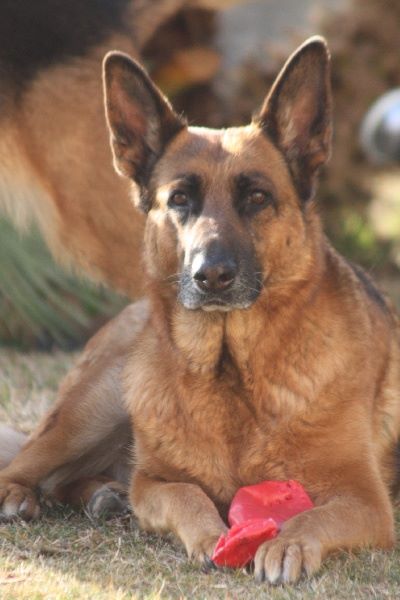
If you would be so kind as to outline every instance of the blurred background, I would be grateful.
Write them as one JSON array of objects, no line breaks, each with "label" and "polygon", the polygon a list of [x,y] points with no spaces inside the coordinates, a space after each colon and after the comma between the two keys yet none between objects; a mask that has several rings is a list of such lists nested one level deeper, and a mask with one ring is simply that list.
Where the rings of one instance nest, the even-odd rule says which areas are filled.
[{"label": "blurred background", "polygon": [[[400,169],[395,160],[378,159],[363,149],[359,139],[361,126],[371,106],[383,94],[400,86],[400,0],[254,0],[220,9],[193,8],[182,11],[164,25],[147,45],[144,58],[152,76],[178,109],[185,112],[191,123],[216,127],[246,123],[265,95],[274,77],[291,51],[309,35],[319,33],[327,38],[332,54],[332,63],[335,116],[334,151],[329,165],[324,171],[318,193],[320,209],[329,235],[335,246],[349,258],[363,265],[387,290],[395,302],[400,303]],[[9,221],[0,214],[0,344],[27,350],[69,349],[80,346],[96,329],[128,301],[124,298],[72,275],[55,265],[37,231],[33,229],[25,234],[17,233]]]}]

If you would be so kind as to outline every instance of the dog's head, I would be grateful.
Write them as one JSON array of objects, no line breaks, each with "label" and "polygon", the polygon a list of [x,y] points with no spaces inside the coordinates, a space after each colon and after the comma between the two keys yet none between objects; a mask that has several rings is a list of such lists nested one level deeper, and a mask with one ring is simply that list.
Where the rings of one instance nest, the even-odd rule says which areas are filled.
[{"label": "dog's head", "polygon": [[178,299],[187,309],[226,310],[251,307],[262,291],[275,283],[303,277],[306,262],[309,268],[313,253],[313,238],[308,234],[313,222],[311,203],[316,172],[329,156],[331,132],[331,108],[329,74],[329,53],[322,38],[311,38],[294,53],[283,68],[258,114],[248,126],[218,130],[190,127],[174,112],[169,103],[140,66],[122,53],[109,53],[104,62],[106,109],[116,170],[135,181],[134,199],[137,205],[148,214],[145,240],[147,268],[152,279],[169,286],[174,282],[178,287]]}]

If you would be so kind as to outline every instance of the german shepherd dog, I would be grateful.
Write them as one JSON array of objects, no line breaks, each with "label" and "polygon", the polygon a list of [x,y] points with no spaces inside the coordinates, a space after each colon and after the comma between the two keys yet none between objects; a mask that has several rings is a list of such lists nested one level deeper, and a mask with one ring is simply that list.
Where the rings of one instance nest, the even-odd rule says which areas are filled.
[{"label": "german shepherd dog", "polygon": [[296,582],[303,571],[308,575],[316,572],[326,554],[338,548],[391,547],[395,539],[390,495],[394,493],[397,477],[396,453],[400,426],[399,375],[399,335],[396,317],[366,274],[337,254],[324,236],[313,198],[316,171],[329,157],[331,134],[331,101],[328,51],[323,38],[311,38],[289,58],[258,114],[249,126],[218,130],[187,127],[140,66],[123,53],[111,53],[105,58],[104,77],[107,115],[115,166],[120,174],[134,181],[134,202],[147,215],[144,256],[147,285],[147,299],[129,307],[91,339],[79,363],[62,384],[58,402],[12,462],[0,474],[0,498],[4,517],[36,517],[40,509],[34,488],[41,486],[66,502],[87,502],[94,512],[128,489],[131,506],[143,528],[162,532],[173,531],[184,544],[189,555],[201,561],[210,556],[221,533],[226,531],[224,516],[237,488],[267,479],[300,481],[314,500],[315,508],[287,520],[277,538],[260,545],[255,558],[255,576],[272,582]]},{"label": "german shepherd dog", "polygon": [[[34,219],[39,226],[54,256],[63,263],[70,263],[95,279],[102,281],[135,298],[141,295],[144,272],[139,267],[143,235],[144,219],[133,208],[128,196],[128,183],[117,177],[112,168],[104,118],[100,73],[102,59],[108,50],[119,48],[137,57],[162,23],[181,9],[195,2],[187,0],[2,0],[0,4],[0,206],[22,227]],[[215,6],[223,4],[222,0],[215,0]],[[207,0],[207,5],[212,6],[214,0]]]}]

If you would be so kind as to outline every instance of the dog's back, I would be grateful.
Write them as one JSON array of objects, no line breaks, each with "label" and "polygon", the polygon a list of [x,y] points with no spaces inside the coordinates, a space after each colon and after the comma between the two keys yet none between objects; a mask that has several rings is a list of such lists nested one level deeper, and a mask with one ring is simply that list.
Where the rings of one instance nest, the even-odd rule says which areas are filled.
[{"label": "dog's back", "polygon": [[187,4],[187,0],[70,0],[38,0],[32,3],[21,0],[4,0],[0,7],[0,207],[8,213],[20,227],[33,220],[37,222],[52,252],[60,261],[72,263],[91,275],[135,297],[142,291],[142,270],[139,266],[142,238],[142,219],[133,209],[128,197],[126,183],[117,177],[112,169],[105,125],[101,85],[101,61],[107,50],[119,48],[136,56],[161,23]]}]

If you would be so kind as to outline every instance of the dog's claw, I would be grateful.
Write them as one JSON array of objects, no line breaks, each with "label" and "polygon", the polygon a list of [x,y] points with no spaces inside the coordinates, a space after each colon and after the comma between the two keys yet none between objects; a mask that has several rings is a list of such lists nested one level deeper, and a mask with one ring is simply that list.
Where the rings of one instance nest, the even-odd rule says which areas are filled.
[{"label": "dog's claw", "polygon": [[256,583],[260,584],[263,583],[264,579],[264,573],[263,569],[260,569],[259,571],[255,573],[255,579]]},{"label": "dog's claw", "polygon": [[213,571],[217,570],[217,566],[208,555],[205,555],[203,561],[202,572],[206,574]]}]

